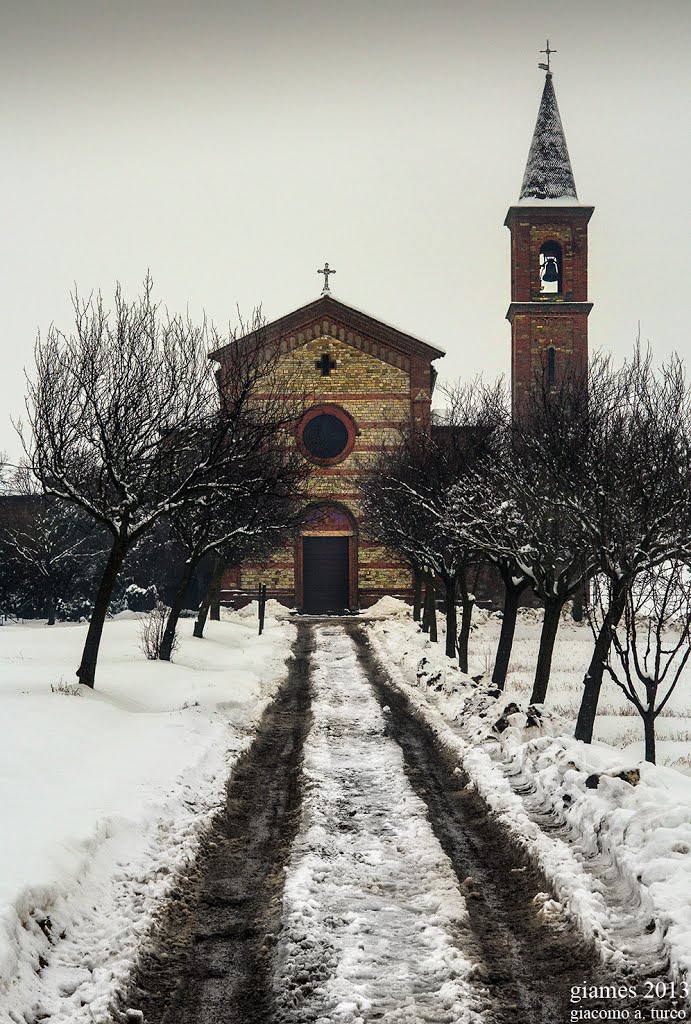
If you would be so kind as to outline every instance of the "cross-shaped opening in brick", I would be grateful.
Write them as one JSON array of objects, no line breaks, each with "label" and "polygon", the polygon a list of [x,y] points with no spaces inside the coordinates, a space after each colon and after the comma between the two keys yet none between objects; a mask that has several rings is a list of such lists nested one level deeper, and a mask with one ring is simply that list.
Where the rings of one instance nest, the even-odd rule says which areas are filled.
[{"label": "cross-shaped opening in brick", "polygon": [[331,370],[337,367],[337,362],[331,359],[329,353],[322,353],[321,358],[315,362],[315,368],[321,370],[321,376],[329,376]]}]

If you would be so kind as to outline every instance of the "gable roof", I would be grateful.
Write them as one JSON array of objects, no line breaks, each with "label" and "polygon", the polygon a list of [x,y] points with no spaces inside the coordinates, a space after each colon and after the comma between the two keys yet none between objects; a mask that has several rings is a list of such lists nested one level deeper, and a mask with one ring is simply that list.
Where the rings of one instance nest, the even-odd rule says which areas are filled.
[{"label": "gable roof", "polygon": [[564,132],[559,112],[551,74],[547,72],[546,78],[521,188],[519,202],[525,200],[571,201],[577,203],[577,193]]},{"label": "gable roof", "polygon": [[[374,340],[406,356],[418,356],[430,362],[443,356],[444,350],[377,319],[363,311],[347,305],[327,294],[265,325],[262,329],[262,335],[267,343],[278,341],[317,326],[321,330],[324,321],[332,322],[357,334]],[[217,361],[221,360],[223,352],[237,342],[232,342],[210,353],[209,357]],[[253,332],[238,339],[237,343],[254,338],[257,332]]]}]

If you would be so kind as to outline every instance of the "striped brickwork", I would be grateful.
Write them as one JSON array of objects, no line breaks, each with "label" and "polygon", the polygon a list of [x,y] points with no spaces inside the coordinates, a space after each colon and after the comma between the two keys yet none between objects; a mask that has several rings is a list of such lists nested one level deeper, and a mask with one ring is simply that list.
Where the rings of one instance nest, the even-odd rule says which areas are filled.
[{"label": "striped brickwork", "polygon": [[[325,297],[268,327],[268,337],[281,353],[279,369],[290,392],[302,398],[308,411],[322,406],[347,420],[350,440],[346,455],[330,464],[312,464],[307,488],[313,502],[337,506],[347,514],[350,551],[350,607],[367,607],[383,595],[394,593],[408,598],[412,592],[411,569],[395,554],[369,536],[359,500],[360,483],[382,452],[395,445],[401,429],[412,420],[428,423],[431,400],[431,362],[441,351]],[[292,544],[272,553],[263,565],[247,564],[226,571],[223,583],[223,601],[240,604],[252,598],[263,582],[271,596],[298,608],[302,599],[301,535]],[[223,350],[213,356],[223,365]],[[321,367],[325,360],[330,372],[323,374]],[[299,426],[294,441],[301,444]]]}]

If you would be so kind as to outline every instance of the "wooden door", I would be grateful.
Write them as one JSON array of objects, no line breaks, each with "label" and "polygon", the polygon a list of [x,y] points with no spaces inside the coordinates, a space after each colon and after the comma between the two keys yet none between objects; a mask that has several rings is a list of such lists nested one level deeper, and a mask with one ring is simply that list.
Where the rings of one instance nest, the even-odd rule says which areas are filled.
[{"label": "wooden door", "polygon": [[347,611],[349,607],[349,537],[320,537],[311,536],[303,538],[303,583],[304,589],[303,610],[309,614],[338,613]]}]

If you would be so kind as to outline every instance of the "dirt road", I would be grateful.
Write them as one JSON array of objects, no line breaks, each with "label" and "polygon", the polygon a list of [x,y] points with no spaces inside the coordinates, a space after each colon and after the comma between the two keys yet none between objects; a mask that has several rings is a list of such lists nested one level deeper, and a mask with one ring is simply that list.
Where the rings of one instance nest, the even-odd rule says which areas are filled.
[{"label": "dirt road", "polygon": [[468,786],[468,781],[439,747],[431,730],[413,715],[404,696],[388,685],[371,653],[361,628],[350,630],[362,664],[382,706],[390,708],[387,718],[390,733],[403,750],[406,774],[416,792],[425,801],[433,829],[463,885],[474,936],[485,969],[482,974],[489,990],[495,1019],[558,1023],[566,1019],[570,988],[586,980],[592,984],[601,983],[592,951],[580,942],[576,934],[557,921],[545,921],[544,902],[537,894],[550,894],[548,884],[523,853],[512,844],[496,821],[488,815],[482,799]]},{"label": "dirt road", "polygon": [[195,874],[166,911],[156,941],[142,963],[126,1004],[151,1024],[334,1024],[369,1021],[438,1024],[527,1022],[558,1024],[569,1019],[569,986],[600,982],[592,953],[557,917],[544,910],[550,887],[507,838],[437,744],[431,731],[418,721],[372,657],[360,624],[345,620],[301,622],[288,679],[229,784],[227,808],[217,822]]}]

